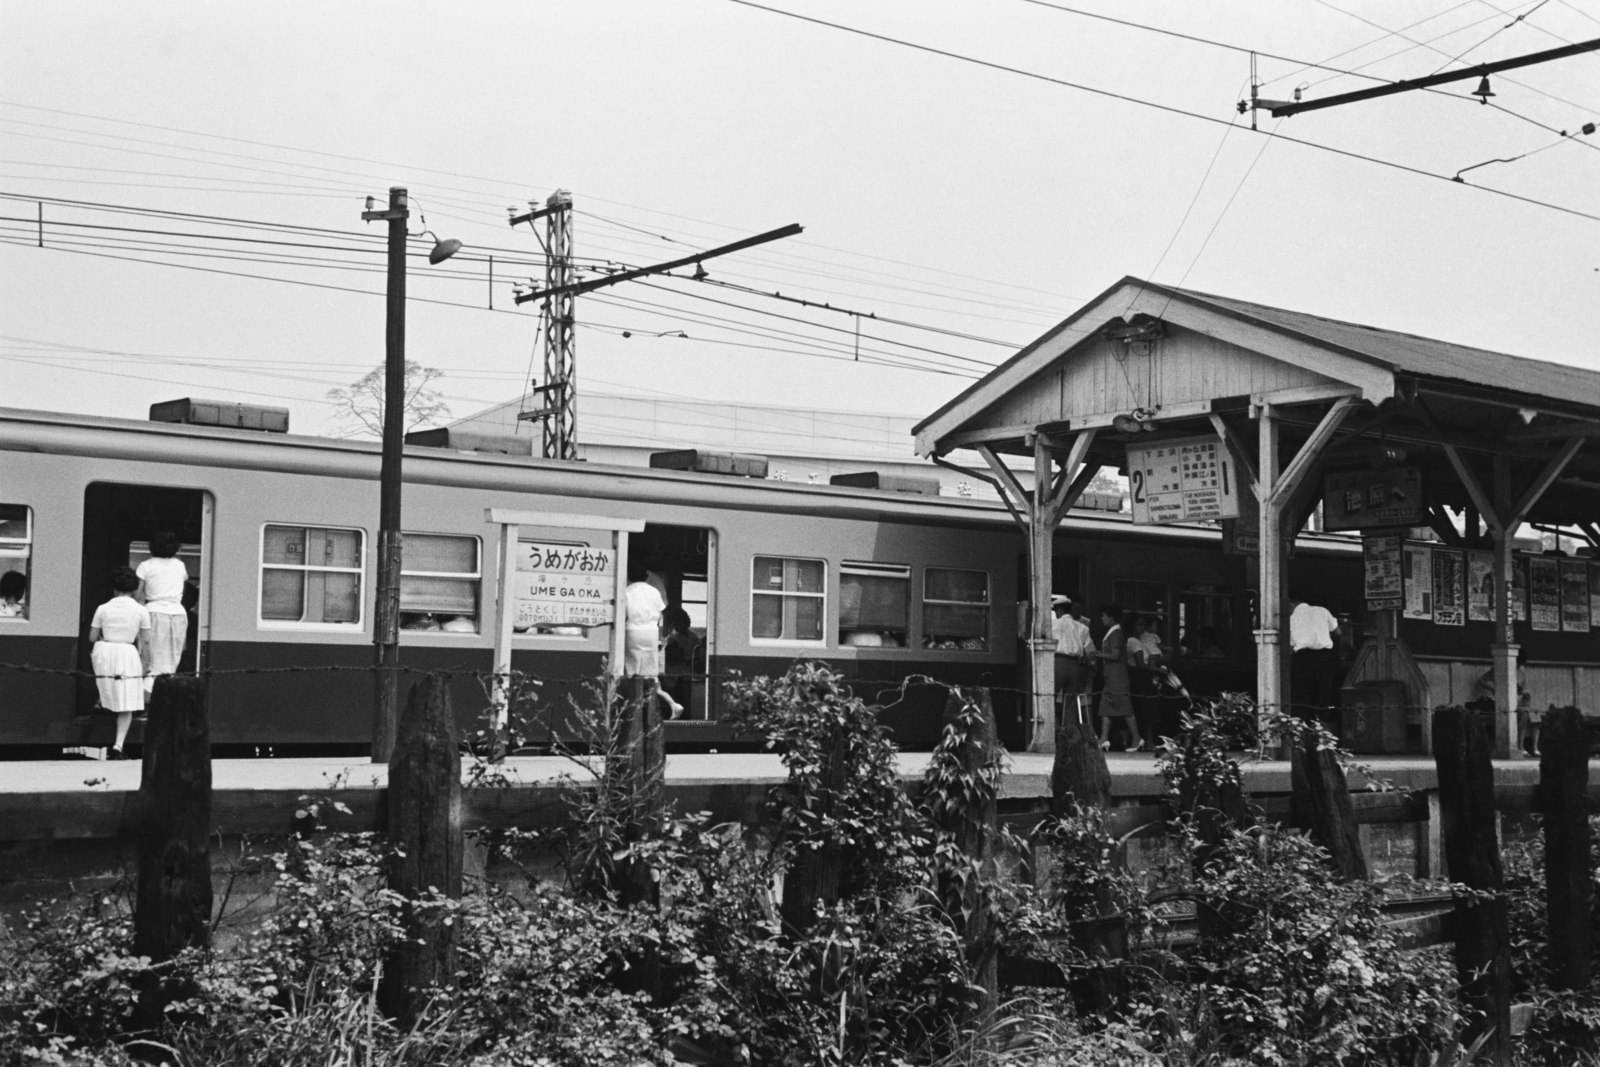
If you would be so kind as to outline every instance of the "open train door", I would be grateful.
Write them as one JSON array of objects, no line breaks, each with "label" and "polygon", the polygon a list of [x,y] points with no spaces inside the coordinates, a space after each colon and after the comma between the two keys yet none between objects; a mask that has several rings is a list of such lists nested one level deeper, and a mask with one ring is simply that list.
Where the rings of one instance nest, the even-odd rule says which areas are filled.
[{"label": "open train door", "polygon": [[716,644],[715,578],[716,532],[710,528],[647,523],[642,532],[629,534],[628,557],[631,565],[643,566],[666,600],[662,688],[686,709],[677,721],[686,730],[702,729],[717,721],[715,676]]},{"label": "open train door", "polygon": [[186,673],[204,669],[210,625],[209,601],[213,503],[211,494],[203,490],[109,483],[90,483],[85,492],[78,659],[79,681],[76,711],[85,727],[83,744],[99,744],[102,732],[110,736],[112,716],[94,716],[98,695],[92,672],[87,634],[96,608],[113,595],[109,583],[112,570],[122,566],[135,567],[149,556],[149,540],[158,532],[171,530],[182,541],[178,556],[184,563],[189,576],[183,599],[190,620],[178,672]]}]

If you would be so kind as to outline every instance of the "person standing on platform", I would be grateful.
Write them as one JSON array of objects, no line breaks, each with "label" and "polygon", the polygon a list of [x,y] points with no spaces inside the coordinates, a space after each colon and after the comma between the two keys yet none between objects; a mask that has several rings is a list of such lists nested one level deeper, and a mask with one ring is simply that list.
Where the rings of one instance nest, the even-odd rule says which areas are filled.
[{"label": "person standing on platform", "polygon": [[667,606],[664,597],[643,568],[630,568],[629,582],[624,591],[625,628],[623,675],[657,678],[657,696],[667,705],[672,719],[682,715],[684,708],[659,686],[662,672],[661,641],[661,622]]},{"label": "person standing on platform", "polygon": [[1101,620],[1105,630],[1097,657],[1102,671],[1102,688],[1099,705],[1100,721],[1100,745],[1102,750],[1109,750],[1111,719],[1118,719],[1130,735],[1131,745],[1132,723],[1135,714],[1131,699],[1128,665],[1128,641],[1122,629],[1122,609],[1114,603],[1106,603],[1100,607]]},{"label": "person standing on platform", "polygon": [[1337,618],[1326,608],[1308,603],[1299,595],[1291,593],[1290,638],[1291,655],[1290,694],[1293,713],[1301,718],[1318,719],[1334,705],[1338,683],[1338,661],[1334,639],[1340,632]]},{"label": "person standing on platform", "polygon": [[1085,721],[1081,697],[1087,690],[1091,674],[1089,665],[1094,649],[1088,626],[1072,614],[1073,599],[1070,595],[1052,595],[1052,606],[1057,612],[1052,625],[1056,641],[1055,662],[1055,683],[1058,702],[1061,708],[1061,722],[1069,714],[1075,721]]},{"label": "person standing on platform", "polygon": [[1139,737],[1138,751],[1153,751],[1156,746],[1156,733],[1164,650],[1155,631],[1156,623],[1153,616],[1139,616],[1132,620],[1133,633],[1128,637],[1128,654],[1130,673],[1130,687]]},{"label": "person standing on platform", "polygon": [[92,618],[88,636],[92,644],[91,663],[96,679],[100,708],[116,715],[115,743],[108,753],[109,760],[125,759],[124,746],[134,715],[145,709],[145,672],[151,628],[151,614],[133,596],[141,584],[133,570],[124,566],[112,571],[111,586],[115,596],[97,608]]},{"label": "person standing on platform", "polygon": [[150,540],[151,557],[138,564],[136,575],[140,582],[138,598],[148,610],[150,618],[149,670],[144,682],[146,698],[151,694],[156,676],[175,674],[183,653],[187,637],[188,616],[182,602],[183,593],[189,576],[185,565],[177,556],[182,544],[172,531],[159,531]]}]

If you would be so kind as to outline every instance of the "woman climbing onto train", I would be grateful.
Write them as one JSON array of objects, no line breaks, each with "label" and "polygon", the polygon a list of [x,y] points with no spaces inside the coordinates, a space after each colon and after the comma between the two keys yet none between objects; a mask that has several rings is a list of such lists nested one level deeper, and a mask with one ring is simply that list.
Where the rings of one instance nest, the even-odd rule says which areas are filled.
[{"label": "woman climbing onto train", "polygon": [[150,614],[149,670],[144,684],[146,697],[151,693],[156,676],[175,673],[184,650],[189,616],[181,600],[188,577],[186,566],[177,556],[182,543],[172,531],[162,531],[155,533],[150,542],[151,557],[139,564],[136,575],[140,582],[139,598]]},{"label": "woman climbing onto train", "polygon": [[1105,632],[1097,657],[1102,667],[1102,690],[1099,703],[1100,725],[1099,735],[1101,750],[1109,750],[1111,719],[1121,719],[1124,730],[1132,734],[1132,722],[1135,714],[1132,702],[1127,657],[1128,641],[1122,629],[1122,610],[1117,604],[1107,603],[1100,607],[1101,622]]},{"label": "woman climbing onto train", "polygon": [[89,638],[92,643],[91,662],[95,675],[101,709],[116,714],[115,743],[108,753],[108,759],[125,759],[123,748],[135,713],[142,712],[145,706],[144,678],[151,628],[151,614],[133,595],[140,587],[139,579],[133,570],[125,566],[113,569],[110,584],[115,595],[96,609],[89,628]]}]

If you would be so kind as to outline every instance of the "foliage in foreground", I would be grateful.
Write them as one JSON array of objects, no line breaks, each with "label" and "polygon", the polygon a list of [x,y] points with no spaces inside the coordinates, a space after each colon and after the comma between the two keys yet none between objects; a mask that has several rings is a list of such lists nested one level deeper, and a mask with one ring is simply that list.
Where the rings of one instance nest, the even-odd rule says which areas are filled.
[{"label": "foliage in foreground", "polygon": [[[1104,813],[1085,809],[1041,824],[1029,845],[1001,840],[999,855],[980,859],[963,854],[952,826],[996,793],[999,757],[961,761],[975,705],[959,698],[915,803],[901,786],[893,752],[870,709],[825,667],[800,663],[783,678],[748,681],[734,693],[743,724],[771,736],[791,769],[759,833],[686,815],[661,820],[650,839],[624,844],[611,826],[616,775],[601,775],[579,792],[568,830],[531,842],[513,834],[494,843],[503,854],[577,857],[570,878],[549,870],[503,884],[479,883],[460,901],[430,900],[458,934],[458,973],[417,1026],[401,1032],[375,1008],[380,962],[401,935],[398,900],[383,886],[383,845],[370,835],[311,834],[263,860],[274,884],[264,907],[223,917],[212,949],[165,964],[162,976],[186,980],[189,995],[152,1026],[137,1021],[149,961],[132,958],[127,904],[114,894],[37,913],[0,936],[0,1063],[109,1065],[131,1063],[413,1064],[509,1067],[694,1062],[794,1065],[1194,1065],[1338,1063],[1410,1066],[1444,1056],[1457,1025],[1448,954],[1402,951],[1383,923],[1384,883],[1336,883],[1323,853],[1301,836],[1248,818],[1226,826],[1181,818],[1156,863],[1128,866],[1129,837],[1113,835]],[[996,947],[1066,977],[1066,988],[1027,988],[995,1009],[977,986],[981,961]],[[1235,779],[1218,722],[1240,716],[1237,705],[1203,710],[1186,724],[1183,771]],[[1538,944],[1536,849],[1508,858],[1515,928],[1530,959]],[[660,890],[660,906],[620,907],[596,860],[645,865]],[[1574,997],[1525,1047],[1545,1056],[1600,1019],[1596,1000]],[[839,857],[844,870],[797,914],[779,878],[820,853]],[[1197,913],[1218,917],[1201,938],[1174,939],[1172,922]],[[1525,984],[1537,987],[1537,965],[1524,960]]]}]

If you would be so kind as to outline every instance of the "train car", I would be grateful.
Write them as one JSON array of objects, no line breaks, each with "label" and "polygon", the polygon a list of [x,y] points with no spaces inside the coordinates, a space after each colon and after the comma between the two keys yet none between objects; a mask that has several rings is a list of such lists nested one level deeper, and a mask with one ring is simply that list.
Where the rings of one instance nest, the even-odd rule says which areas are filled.
[{"label": "train car", "polygon": [[[1024,743],[1026,572],[1023,537],[999,503],[691,472],[613,466],[414,445],[405,450],[400,658],[407,671],[447,673],[463,730],[484,727],[494,655],[499,558],[488,509],[642,520],[643,530],[628,535],[628,559],[644,564],[691,625],[685,658],[668,681],[687,711],[667,726],[669,746],[688,750],[739,744],[721,718],[721,679],[781,671],[796,658],[826,659],[880,703],[903,748],[926,749],[939,737],[943,688],[917,679],[991,687],[1007,744]],[[370,742],[379,445],[261,430],[0,409],[0,568],[27,576],[20,612],[0,618],[0,753],[47,756],[74,746],[106,744],[109,716],[97,714],[86,629],[113,567],[141,560],[154,531],[175,530],[191,577],[189,643],[181,668],[210,676],[213,744],[220,753],[356,752]],[[1191,662],[1185,674],[1202,688],[1242,688],[1254,681],[1245,559],[1222,554],[1215,527],[1135,527],[1122,516],[1074,511],[1057,534],[1056,587],[1151,614],[1171,647],[1202,628],[1216,639],[1215,655]],[[531,743],[548,743],[569,729],[568,707],[605,668],[612,628],[533,621],[512,637],[512,669],[532,682],[515,713]],[[1359,611],[1359,550],[1343,539],[1304,542],[1294,564],[1335,611]],[[599,547],[608,533],[522,524],[519,539],[548,546]]]}]

